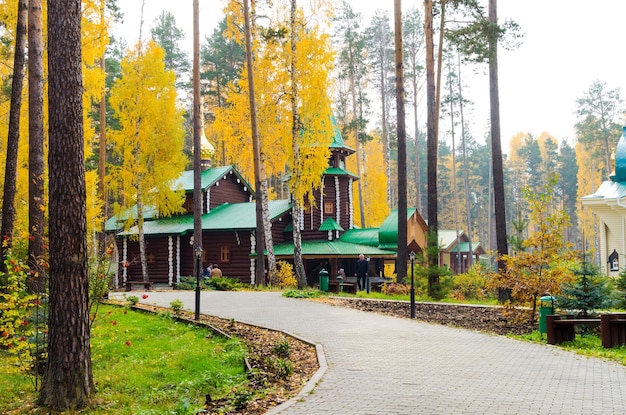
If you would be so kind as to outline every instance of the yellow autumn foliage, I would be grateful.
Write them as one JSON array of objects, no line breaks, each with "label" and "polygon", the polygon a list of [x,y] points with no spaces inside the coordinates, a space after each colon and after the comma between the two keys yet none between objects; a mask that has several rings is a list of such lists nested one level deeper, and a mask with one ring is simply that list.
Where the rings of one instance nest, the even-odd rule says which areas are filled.
[{"label": "yellow autumn foliage", "polygon": [[[364,205],[364,216],[368,227],[379,227],[390,213],[390,208],[387,202],[387,180],[385,172],[383,145],[379,134],[372,132],[374,138],[364,144],[363,148],[364,154],[364,159],[362,163],[362,167],[364,172],[360,179],[362,182],[362,187],[366,203]],[[350,158],[347,164],[350,171],[356,171],[356,155]],[[354,203],[354,218],[360,218],[360,207],[358,203]],[[358,190],[356,186],[353,187],[353,200],[358,200]]]},{"label": "yellow autumn foliage", "polygon": [[113,148],[114,156],[120,160],[120,164],[110,166],[109,184],[111,191],[116,192],[121,196],[118,207],[129,208],[139,203],[146,207],[156,208],[160,215],[167,216],[182,210],[184,190],[171,190],[172,182],[179,178],[187,162],[183,152],[184,137],[183,122],[183,112],[176,104],[177,95],[174,72],[165,68],[164,59],[165,53],[163,49],[151,40],[145,47],[139,43],[121,62],[122,77],[117,80],[111,90],[110,104],[120,125],[120,130],[111,130],[108,135]]},{"label": "yellow autumn foliage", "polygon": [[[298,160],[293,161],[292,140],[292,118],[290,102],[290,76],[291,46],[288,39],[278,37],[261,41],[257,37],[253,37],[255,91],[257,123],[260,139],[260,147],[267,176],[283,176],[286,170],[291,176],[292,192],[297,200],[303,201],[310,192],[321,185],[321,175],[328,165],[329,146],[332,141],[331,111],[329,93],[331,86],[329,76],[333,60],[329,35],[314,25],[305,26],[303,15],[299,12],[297,53],[298,107],[303,129],[298,137],[300,152]],[[227,107],[214,109],[216,117],[213,127],[216,143],[223,143],[227,163],[235,165],[245,177],[254,178],[247,66],[245,67],[227,99]],[[230,2],[226,9],[229,24],[225,35],[238,42],[243,42],[243,36],[240,30],[243,20],[240,6],[235,2]],[[273,11],[272,20],[286,26],[285,8],[276,7]]]}]

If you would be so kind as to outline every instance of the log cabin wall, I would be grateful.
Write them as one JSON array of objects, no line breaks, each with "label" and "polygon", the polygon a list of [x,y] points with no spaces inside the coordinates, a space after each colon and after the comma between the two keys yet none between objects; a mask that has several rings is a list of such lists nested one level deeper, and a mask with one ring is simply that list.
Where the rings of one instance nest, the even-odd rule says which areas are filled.
[{"label": "log cabin wall", "polygon": [[353,182],[349,177],[345,176],[338,176],[339,188],[339,195],[340,215],[340,219],[341,220],[337,221],[342,228],[347,231],[347,230],[351,229],[351,212],[353,208],[351,202],[351,187]]},{"label": "log cabin wall", "polygon": [[[157,283],[169,283],[169,242],[168,237],[146,237],[146,257],[148,269],[148,280]],[[119,270],[119,278],[118,282],[119,286],[123,286],[123,269],[126,268],[127,280],[142,280],[142,274],[139,245],[138,241],[129,240],[127,242],[127,249],[126,262],[120,255]],[[118,244],[118,251],[122,254],[124,239],[119,237],[116,241]],[[173,259],[175,260],[175,253]]]},{"label": "log cabin wall", "polygon": [[272,234],[273,243],[277,244],[294,240],[293,239],[291,231],[285,232],[285,229],[292,221],[291,213],[288,213],[273,221],[271,230]]},{"label": "log cabin wall", "polygon": [[[320,209],[320,189],[313,190],[313,197],[316,203],[312,204],[308,201],[305,201],[303,215],[303,222],[302,220],[303,227],[301,230],[301,236],[302,240],[308,240],[325,239],[328,233],[318,231],[319,228],[322,222],[322,217]],[[325,194],[330,190],[325,189]]]},{"label": "log cabin wall", "polygon": [[[223,276],[237,278],[243,283],[251,283],[251,231],[244,231],[214,232],[203,232],[203,258],[204,266],[217,263],[222,271]],[[181,262],[185,265],[187,258],[181,255]],[[188,269],[193,269],[193,265],[191,265]],[[184,265],[180,267],[187,269]]]},{"label": "log cabin wall", "polygon": [[251,192],[239,178],[231,171],[223,176],[207,189],[209,201],[209,208],[213,209],[218,206],[225,203],[239,203],[251,201]]},{"label": "log cabin wall", "polygon": [[[329,217],[333,219],[345,230],[350,229],[350,216],[352,208],[350,201],[350,189],[351,181],[349,177],[345,176],[323,176],[323,189],[317,189],[313,192],[315,204],[306,203],[306,208],[304,214],[304,228],[302,231],[302,240],[328,239],[328,235],[327,231],[321,232],[318,230],[324,220]],[[334,232],[333,239],[337,236]]]}]

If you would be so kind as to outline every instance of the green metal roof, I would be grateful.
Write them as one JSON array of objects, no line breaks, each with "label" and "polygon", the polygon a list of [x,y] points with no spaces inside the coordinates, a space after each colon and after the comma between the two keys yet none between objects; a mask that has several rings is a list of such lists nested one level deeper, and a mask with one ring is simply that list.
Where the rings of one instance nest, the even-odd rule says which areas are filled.
[{"label": "green metal roof", "polygon": [[375,247],[379,246],[379,228],[366,228],[364,229],[351,229],[342,234],[339,240],[344,242],[363,245]]},{"label": "green metal roof", "polygon": [[[119,230],[124,228],[125,222],[132,218],[133,219],[137,219],[137,210],[135,205],[131,208],[122,210],[120,213],[108,219],[105,223],[105,231],[110,232]],[[156,217],[158,213],[156,209],[152,207],[144,207],[144,220],[148,221]]]},{"label": "green metal roof", "polygon": [[[350,243],[339,240],[330,241],[326,240],[317,240],[313,241],[302,241],[302,255],[311,257],[315,256],[326,257],[347,257],[352,256],[356,258],[362,253],[367,256],[374,257],[378,257],[395,258],[396,254],[394,251],[383,250],[376,247]],[[293,257],[293,243],[282,243],[274,246],[274,252],[277,257]]]},{"label": "green metal roof", "polygon": [[353,153],[355,152],[355,150],[347,146],[342,138],[341,133],[338,127],[336,119],[334,115],[331,115],[331,119],[333,130],[333,141],[330,146],[330,148],[341,148]]},{"label": "green metal roof", "polygon": [[[457,230],[438,230],[439,245],[442,249],[447,250],[451,249],[456,242],[457,234]],[[462,230],[459,230],[459,238],[463,237],[464,233]]]},{"label": "green metal roof", "polygon": [[359,176],[356,175],[346,170],[341,168],[330,167],[325,170],[324,174],[326,175],[333,176],[346,176],[351,177],[355,179],[359,179]]},{"label": "green metal roof", "polygon": [[[154,236],[177,235],[183,235],[189,232],[193,232],[194,222],[193,215],[183,215],[181,216],[176,216],[149,221],[144,222],[143,227],[144,235]],[[138,234],[137,226],[134,226],[127,231],[120,232],[120,235],[124,236]]]},{"label": "green metal roof", "polygon": [[[379,232],[379,247],[385,249],[390,249],[397,250],[398,232],[398,211],[399,210],[395,209],[390,212],[389,216],[385,219],[381,225]],[[417,208],[407,208],[407,221],[415,212]]]},{"label": "green metal roof", "polygon": [[[202,216],[202,230],[207,231],[236,230],[248,230],[256,228],[256,203],[252,202],[247,203],[225,204],[221,205]],[[192,232],[194,225],[193,214],[181,215],[155,220],[144,222],[144,233],[151,236],[172,235],[183,235],[188,232]],[[269,201],[269,208],[270,220],[273,220],[290,211],[291,206],[288,200]],[[120,235],[129,235],[137,233],[137,228],[135,226],[128,231],[120,233]]]},{"label": "green metal roof", "polygon": [[[210,168],[201,172],[201,188],[205,189],[216,183],[221,178],[228,174],[235,174],[251,192],[254,192],[252,188],[243,178],[233,166],[222,166]],[[178,188],[179,186],[187,192],[193,192],[194,188],[194,170],[184,171],[183,173],[176,182],[173,187]]]},{"label": "green metal roof", "polygon": [[[256,229],[256,202],[248,202],[246,203],[224,204],[217,207],[207,214],[203,215],[202,226],[203,230],[215,231],[222,230],[251,229]],[[291,205],[288,200],[269,201],[269,209],[270,221],[281,215],[290,211]]]},{"label": "green metal roof", "polygon": [[317,230],[322,231],[343,231],[344,229],[331,217],[327,217],[321,225],[319,229]]},{"label": "green metal roof", "polygon": [[582,197],[581,196],[581,201],[608,200],[617,200],[626,196],[626,182],[604,181],[595,193]]},{"label": "green metal roof", "polygon": [[[452,252],[465,252],[469,252],[470,247],[469,246],[469,242],[460,242],[459,244],[455,246],[452,250]],[[483,254],[486,252],[485,251],[480,244],[480,242],[472,242],[472,249],[473,253]]]}]

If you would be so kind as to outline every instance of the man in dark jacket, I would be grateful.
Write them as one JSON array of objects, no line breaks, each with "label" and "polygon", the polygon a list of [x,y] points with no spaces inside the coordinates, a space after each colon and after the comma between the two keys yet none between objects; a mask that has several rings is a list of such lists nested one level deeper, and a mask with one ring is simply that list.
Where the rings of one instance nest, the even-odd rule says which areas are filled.
[{"label": "man in dark jacket", "polygon": [[364,290],[366,287],[366,279],[369,268],[369,262],[365,259],[364,254],[360,254],[359,257],[356,268],[357,284],[359,290]]}]

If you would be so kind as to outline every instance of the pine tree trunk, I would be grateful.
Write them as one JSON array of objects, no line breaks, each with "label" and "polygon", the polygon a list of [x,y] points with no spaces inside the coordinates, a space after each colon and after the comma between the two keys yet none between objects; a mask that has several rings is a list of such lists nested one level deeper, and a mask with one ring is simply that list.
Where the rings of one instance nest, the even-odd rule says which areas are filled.
[{"label": "pine tree trunk", "polygon": [[[427,95],[427,189],[428,243],[430,248],[432,244],[438,244],[438,208],[437,173],[438,151],[437,124],[438,110],[435,97],[434,60],[433,27],[433,17],[432,0],[425,0],[425,27],[426,49],[426,73]],[[430,253],[427,258],[428,262],[428,266],[431,271],[428,276],[428,294],[431,295],[437,291],[438,281],[438,277],[435,272],[436,267],[439,263],[439,258],[437,254],[432,254],[436,249],[429,249]]]},{"label": "pine tree trunk", "polygon": [[[418,96],[417,74],[413,74],[412,80],[413,94],[414,98],[413,103],[414,127],[415,131],[414,154],[415,158],[415,171],[414,173],[416,189],[416,208],[419,213],[423,215],[421,200],[421,187],[420,166],[419,155],[420,157],[419,140],[419,128],[418,105],[417,94]],[[414,62],[412,66],[414,68],[418,65]]]},{"label": "pine tree trunk", "polygon": [[27,282],[30,292],[45,293],[46,279],[44,269],[41,265],[45,259],[44,240],[45,235],[44,180],[45,169],[44,164],[43,86],[43,49],[42,26],[42,9],[41,0],[29,0],[28,25],[28,55],[29,107],[29,249],[28,264],[31,271]]},{"label": "pine tree trunk", "polygon": [[19,0],[18,5],[18,17],[16,31],[16,41],[13,68],[7,147],[3,194],[1,235],[0,242],[0,272],[6,272],[5,257],[5,251],[12,249],[14,221],[16,215],[15,208],[15,203],[17,172],[17,161],[20,133],[20,114],[21,110],[26,38],[27,30],[28,4],[26,0]]},{"label": "pine tree trunk", "polygon": [[407,262],[407,168],[405,110],[405,100],[403,60],[402,23],[401,0],[394,0],[395,30],[395,64],[396,84],[395,88],[396,94],[397,120],[398,173],[398,230],[396,270],[397,274],[397,282],[402,283],[406,276]]},{"label": "pine tree trunk", "polygon": [[[507,266],[501,256],[508,254],[508,247],[506,223],[504,184],[501,144],[499,109],[498,70],[497,61],[497,32],[492,28],[489,33],[489,73],[490,95],[491,126],[492,163],[494,186],[494,207],[496,234],[496,239],[498,258],[498,268],[500,272],[504,272]],[[489,18],[491,25],[495,26],[497,23],[497,0],[489,0]],[[504,289],[500,289],[498,295],[499,301],[504,302],[510,298],[510,290]]]},{"label": "pine tree trunk", "polygon": [[[499,105],[498,73],[497,56],[497,32],[492,30],[489,34],[489,48],[490,52],[489,67],[490,99],[491,121],[491,138],[494,188],[494,204],[496,231],[497,250],[499,255],[503,255],[508,254],[508,248],[506,222],[504,184],[501,145],[500,128]],[[492,25],[497,25],[497,0],[489,0],[489,19]],[[498,268],[502,271],[505,267],[505,263],[500,258],[498,261]]]},{"label": "pine tree trunk", "polygon": [[84,161],[83,110],[82,106],[81,11],[81,0],[60,0],[48,3],[49,111],[49,206],[50,268],[48,357],[42,388],[39,395],[38,403],[54,411],[78,410],[86,407],[94,390],[90,349],[86,228],[86,195]]},{"label": "pine tree trunk", "polygon": [[461,63],[460,54],[457,54],[458,62],[458,85],[460,100],[460,108],[459,106],[460,113],[462,150],[465,197],[466,213],[467,235],[469,242],[469,250],[468,267],[471,267],[473,262],[472,223],[472,219],[470,201],[469,170],[467,159],[466,138],[464,116],[464,102],[462,92],[461,69]]},{"label": "pine tree trunk", "polygon": [[[433,29],[433,17],[432,0],[425,0],[425,27],[426,49],[426,67],[427,97],[427,179],[428,195],[427,212],[429,232],[436,234],[438,230],[437,193],[437,175],[438,145],[436,127],[436,122],[437,114],[435,102],[434,58]],[[430,265],[436,265],[438,258],[429,258]]]},{"label": "pine tree trunk", "polygon": [[[460,250],[460,232],[458,191],[456,177],[456,164],[455,131],[454,106],[453,100],[451,100],[450,105],[451,138],[452,174],[452,186],[454,202],[454,221],[456,233],[456,246],[457,250],[456,267],[456,272],[457,274],[462,272],[461,263],[461,258],[462,254]],[[449,93],[451,97],[454,97],[454,93],[452,85],[452,78],[449,76]]]}]

